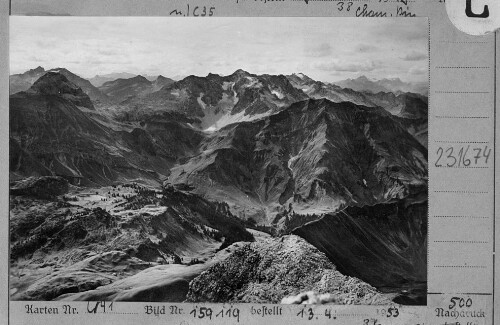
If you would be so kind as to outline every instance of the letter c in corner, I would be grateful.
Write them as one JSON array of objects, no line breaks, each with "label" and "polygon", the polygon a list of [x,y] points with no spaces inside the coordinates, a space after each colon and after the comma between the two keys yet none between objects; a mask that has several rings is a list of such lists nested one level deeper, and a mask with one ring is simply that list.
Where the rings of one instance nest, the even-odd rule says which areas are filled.
[{"label": "letter c in corner", "polygon": [[468,17],[473,18],[485,18],[489,17],[489,12],[488,5],[484,5],[484,8],[482,13],[480,14],[475,14],[472,10],[471,5],[471,1],[473,0],[466,0],[466,7],[465,12]]}]

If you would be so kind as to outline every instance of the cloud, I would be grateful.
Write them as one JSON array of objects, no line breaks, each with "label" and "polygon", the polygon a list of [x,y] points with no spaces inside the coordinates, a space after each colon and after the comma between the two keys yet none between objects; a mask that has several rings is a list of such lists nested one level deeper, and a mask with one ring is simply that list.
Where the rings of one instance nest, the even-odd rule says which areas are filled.
[{"label": "cloud", "polygon": [[427,68],[423,67],[418,67],[414,66],[409,69],[408,73],[412,75],[422,75],[427,73]]},{"label": "cloud", "polygon": [[323,81],[346,78],[356,74],[364,74],[380,79],[390,75],[413,79],[425,79],[426,74],[417,67],[425,67],[425,59],[417,60],[415,53],[427,53],[428,24],[426,18],[404,19],[389,18],[380,20],[352,18],[335,19],[320,17],[314,19],[293,17],[285,18],[259,18],[256,25],[256,18],[226,17],[209,21],[175,20],[164,17],[74,17],[61,18],[13,16],[11,21],[10,64],[12,71],[22,72],[40,65],[47,67],[68,67],[71,71],[84,77],[120,71],[126,71],[143,74],[156,68],[158,74],[168,75],[205,75],[209,72],[224,74],[242,68],[250,72],[262,73],[287,74],[299,71]]},{"label": "cloud", "polygon": [[99,49],[97,53],[102,56],[116,56],[118,54],[117,51],[113,50],[105,50]]},{"label": "cloud", "polygon": [[29,56],[29,61],[36,62],[43,62],[45,61],[35,56],[31,56],[30,58]]},{"label": "cloud", "polygon": [[414,27],[409,27],[411,28],[410,30],[406,30],[406,35],[403,36],[405,40],[412,41],[427,41],[429,37],[429,35],[427,29],[418,28],[414,29],[412,28]]},{"label": "cloud", "polygon": [[[373,38],[377,38],[380,36],[396,41],[408,44],[414,42],[426,42],[429,36],[428,31],[428,24],[426,20],[415,20],[409,19],[405,20],[400,18],[394,18],[382,21],[368,31]],[[400,20],[397,23],[396,20]]]},{"label": "cloud", "polygon": [[378,47],[373,45],[365,44],[359,44],[355,49],[356,52],[364,53],[373,52],[379,49],[378,48]]},{"label": "cloud", "polygon": [[428,56],[427,55],[427,54],[422,52],[412,51],[403,57],[402,59],[406,61],[417,61],[426,60]]},{"label": "cloud", "polygon": [[94,65],[107,64],[110,62],[103,60],[99,59],[96,59],[88,61],[88,63]]},{"label": "cloud", "polygon": [[326,43],[322,43],[317,46],[311,47],[306,47],[305,50],[305,55],[311,57],[323,57],[328,56],[332,54],[332,49],[330,45]]},{"label": "cloud", "polygon": [[316,63],[313,65],[316,69],[324,71],[328,71],[333,72],[331,71],[342,72],[365,72],[372,71],[380,67],[380,63],[372,60],[366,60],[358,62],[349,62],[345,60],[337,59],[332,59],[332,60],[321,62]]}]

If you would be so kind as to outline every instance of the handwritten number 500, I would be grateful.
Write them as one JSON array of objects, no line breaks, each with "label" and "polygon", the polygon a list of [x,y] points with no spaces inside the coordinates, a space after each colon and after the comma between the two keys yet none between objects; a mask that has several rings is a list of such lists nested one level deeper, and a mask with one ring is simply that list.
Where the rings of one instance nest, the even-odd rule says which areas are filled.
[{"label": "handwritten number 500", "polygon": [[[338,9],[339,11],[343,11],[344,7],[344,2],[338,2],[337,5],[338,5]],[[347,5],[346,11],[350,11],[351,5],[352,7],[353,2],[348,2]]]}]

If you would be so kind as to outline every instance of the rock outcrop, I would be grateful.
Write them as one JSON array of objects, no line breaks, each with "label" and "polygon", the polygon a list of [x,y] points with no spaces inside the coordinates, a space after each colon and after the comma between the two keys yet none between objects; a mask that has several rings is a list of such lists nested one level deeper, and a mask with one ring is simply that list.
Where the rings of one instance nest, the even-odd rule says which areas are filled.
[{"label": "rock outcrop", "polygon": [[[333,294],[319,294],[312,291],[307,291],[309,292],[304,292],[297,295],[283,298],[281,302],[283,304],[337,304],[341,303],[348,304],[352,304],[354,301],[354,299],[344,299],[338,297],[340,296]],[[390,299],[390,295],[374,295],[369,303],[369,304],[376,305],[388,304],[392,302]]]},{"label": "rock outcrop", "polygon": [[68,181],[62,177],[56,176],[43,176],[41,177],[30,177],[21,181],[16,182],[10,189],[10,193],[13,195],[26,195],[31,196],[42,199],[50,199],[63,194],[67,193],[69,188]]},{"label": "rock outcrop", "polygon": [[227,258],[217,263],[204,272],[190,283],[186,301],[195,302],[219,302],[280,303],[283,298],[307,291],[312,291],[322,294],[330,293],[337,304],[355,304],[388,303],[390,296],[385,296],[368,284],[358,279],[341,274],[325,255],[301,238],[293,235],[278,238],[265,240],[247,244],[238,248]]}]

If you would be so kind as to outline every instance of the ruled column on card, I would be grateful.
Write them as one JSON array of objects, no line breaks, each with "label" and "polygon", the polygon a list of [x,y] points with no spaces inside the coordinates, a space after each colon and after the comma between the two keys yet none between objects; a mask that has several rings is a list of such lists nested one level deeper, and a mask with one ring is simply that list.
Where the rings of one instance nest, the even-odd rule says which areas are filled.
[{"label": "ruled column on card", "polygon": [[431,28],[430,50],[431,54],[430,68],[429,121],[429,204],[428,293],[467,293],[488,294],[492,292],[494,230],[493,206],[494,194],[493,184],[494,149],[494,40],[492,36],[475,37],[456,32],[439,30]]}]

